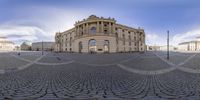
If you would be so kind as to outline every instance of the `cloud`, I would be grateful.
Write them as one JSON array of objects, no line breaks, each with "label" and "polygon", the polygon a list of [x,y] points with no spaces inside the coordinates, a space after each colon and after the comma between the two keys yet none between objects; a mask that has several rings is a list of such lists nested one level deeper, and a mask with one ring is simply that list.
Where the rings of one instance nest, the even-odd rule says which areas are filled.
[{"label": "cloud", "polygon": [[178,43],[185,42],[189,41],[196,40],[196,38],[200,36],[200,29],[194,29],[196,30],[192,30],[182,34],[177,34],[173,36],[172,41],[174,44],[174,45],[178,45]]},{"label": "cloud", "polygon": [[166,37],[163,37],[155,33],[147,33],[146,36],[146,44],[149,45],[165,45],[166,43],[166,39],[162,39]]},{"label": "cloud", "polygon": [[6,37],[10,40],[14,42],[19,42],[23,40],[26,41],[24,40],[29,41],[41,41],[42,37],[43,38],[45,39],[49,37],[46,34],[46,32],[38,27],[34,26],[30,26],[14,25],[1,25],[0,28],[0,36],[2,36]]},{"label": "cloud", "polygon": [[[22,17],[18,19],[12,20],[10,20],[4,23],[0,24],[0,37],[3,36],[8,37],[10,41],[11,40],[16,43],[20,43],[24,41],[28,41],[35,42],[44,40],[45,41],[54,41],[54,37],[56,32],[60,31],[61,32],[69,29],[73,27],[75,23],[75,21],[82,20],[82,18],[84,18],[90,14],[76,9],[70,10],[62,9],[51,7],[40,7],[34,8],[30,7],[25,9],[33,11],[31,12],[33,13],[27,13],[19,11],[18,12]],[[26,18],[23,18],[23,16],[26,16]]]},{"label": "cloud", "polygon": [[147,34],[147,39],[150,40],[155,40],[159,38],[160,37],[156,34]]}]

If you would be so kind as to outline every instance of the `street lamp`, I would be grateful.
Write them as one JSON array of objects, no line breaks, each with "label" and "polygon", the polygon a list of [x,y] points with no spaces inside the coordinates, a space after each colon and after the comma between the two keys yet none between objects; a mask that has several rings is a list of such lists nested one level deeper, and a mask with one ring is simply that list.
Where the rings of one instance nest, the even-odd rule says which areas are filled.
[{"label": "street lamp", "polygon": [[169,60],[169,29],[167,32],[167,60]]},{"label": "street lamp", "polygon": [[42,56],[43,54],[43,40],[42,42]]}]

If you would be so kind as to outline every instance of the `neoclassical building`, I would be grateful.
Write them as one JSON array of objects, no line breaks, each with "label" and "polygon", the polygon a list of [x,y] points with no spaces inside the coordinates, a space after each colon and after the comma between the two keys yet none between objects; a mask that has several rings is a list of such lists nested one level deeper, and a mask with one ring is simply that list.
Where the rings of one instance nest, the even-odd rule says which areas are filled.
[{"label": "neoclassical building", "polygon": [[179,43],[178,48],[179,51],[200,51],[200,37],[197,37],[195,40],[186,42]]},{"label": "neoclassical building", "polygon": [[109,18],[98,17],[94,15],[92,15],[87,18],[88,19],[84,19],[75,23],[74,28],[68,30],[63,32],[57,32],[55,36],[55,49],[53,50],[60,52],[80,52],[78,53],[85,52],[83,53],[92,52],[103,53],[108,52],[112,53],[119,52],[132,52],[136,51],[141,52],[145,51],[145,34],[144,30],[139,28],[139,29],[132,28],[127,26],[116,23],[116,20],[112,18],[113,19]]},{"label": "neoclassical building", "polygon": [[0,37],[0,51],[13,51],[14,49],[14,44],[11,40],[10,42],[6,37]]}]

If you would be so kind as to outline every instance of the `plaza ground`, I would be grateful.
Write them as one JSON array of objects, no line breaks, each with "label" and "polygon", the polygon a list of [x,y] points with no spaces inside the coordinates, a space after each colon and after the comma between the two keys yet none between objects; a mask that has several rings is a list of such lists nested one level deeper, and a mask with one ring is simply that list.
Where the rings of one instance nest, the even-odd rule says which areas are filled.
[{"label": "plaza ground", "polygon": [[196,53],[188,53],[170,52],[170,60],[166,60],[166,52],[162,52],[154,51],[155,52],[137,53],[126,53],[104,54],[88,54],[66,53],[58,53],[44,52],[44,56],[39,52],[21,52],[19,56],[17,52],[6,52],[0,53],[0,99],[54,99],[85,100],[89,99],[94,100],[130,100],[134,99],[151,100],[163,100],[167,99],[182,100],[191,100],[200,98],[200,54]]}]

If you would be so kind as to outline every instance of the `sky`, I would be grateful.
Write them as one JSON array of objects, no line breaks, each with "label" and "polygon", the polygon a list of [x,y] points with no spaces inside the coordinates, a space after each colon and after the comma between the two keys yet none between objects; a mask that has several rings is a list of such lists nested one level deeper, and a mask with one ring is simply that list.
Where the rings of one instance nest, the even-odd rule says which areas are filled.
[{"label": "sky", "polygon": [[176,46],[178,43],[183,42],[194,40],[200,35],[200,0],[0,0],[0,37],[4,36],[13,41],[17,44],[20,44],[25,41],[37,42],[40,41],[54,41],[54,37],[56,32],[61,32],[69,29],[73,27],[75,22],[82,19],[86,18],[91,15],[95,15],[101,17],[107,17],[115,18],[118,23],[132,27],[136,28],[140,27],[144,29],[146,34],[146,45],[166,45],[167,35],[167,29],[170,33],[170,44]]}]

